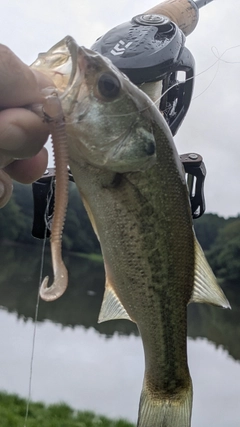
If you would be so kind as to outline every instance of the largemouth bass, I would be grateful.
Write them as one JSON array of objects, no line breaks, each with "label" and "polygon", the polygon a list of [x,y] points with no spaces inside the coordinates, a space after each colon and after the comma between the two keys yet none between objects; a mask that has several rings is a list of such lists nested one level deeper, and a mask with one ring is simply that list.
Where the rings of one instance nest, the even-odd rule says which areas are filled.
[{"label": "largemouth bass", "polygon": [[228,308],[229,304],[217,282],[194,235],[187,188],[183,169],[169,129],[164,119],[151,100],[106,59],[95,52],[78,46],[71,37],[67,37],[45,54],[41,54],[32,66],[52,77],[57,87],[65,117],[70,167],[88,214],[101,245],[106,274],[106,284],[104,297],[99,317],[99,322],[120,318],[129,319],[137,324],[143,343],[145,358],[145,372],[139,408],[138,427],[190,427],[192,404],[192,383],[188,368],[186,343],[187,329],[187,306],[190,301],[211,303]]}]

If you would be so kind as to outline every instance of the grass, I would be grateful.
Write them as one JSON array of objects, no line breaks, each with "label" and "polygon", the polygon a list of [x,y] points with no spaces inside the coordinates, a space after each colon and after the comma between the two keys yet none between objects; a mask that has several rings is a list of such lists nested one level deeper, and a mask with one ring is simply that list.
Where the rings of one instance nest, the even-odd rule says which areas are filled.
[{"label": "grass", "polygon": [[48,406],[40,402],[30,404],[27,424],[24,424],[25,420],[26,406],[26,400],[16,395],[11,395],[4,392],[0,392],[0,426],[3,427],[78,427],[133,427],[133,425],[124,420],[111,420],[106,417],[97,415],[95,413],[87,411],[80,412],[74,410],[64,403],[50,405]]}]

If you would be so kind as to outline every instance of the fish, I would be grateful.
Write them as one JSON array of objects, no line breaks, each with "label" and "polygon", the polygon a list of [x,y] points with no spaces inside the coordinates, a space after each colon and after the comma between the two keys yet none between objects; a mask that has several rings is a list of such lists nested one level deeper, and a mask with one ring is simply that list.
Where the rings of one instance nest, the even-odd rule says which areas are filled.
[{"label": "fish", "polygon": [[41,54],[32,66],[51,77],[58,90],[64,114],[70,168],[92,225],[100,243],[103,256],[106,276],[105,291],[99,317],[99,322],[115,319],[127,319],[136,323],[142,340],[145,359],[145,370],[140,400],[137,427],[190,427],[191,421],[193,388],[187,360],[187,307],[190,302],[207,303],[230,309],[230,304],[219,286],[194,233],[188,193],[184,170],[167,123],[150,98],[137,87],[108,60],[96,52],[83,47],[79,47],[72,37],[68,36],[44,54]]}]

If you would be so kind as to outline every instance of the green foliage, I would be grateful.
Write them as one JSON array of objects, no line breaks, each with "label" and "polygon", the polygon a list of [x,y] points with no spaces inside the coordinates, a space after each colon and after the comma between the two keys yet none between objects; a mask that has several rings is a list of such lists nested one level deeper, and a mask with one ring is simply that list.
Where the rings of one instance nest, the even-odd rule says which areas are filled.
[{"label": "green foliage", "polygon": [[225,225],[226,220],[222,217],[220,217],[216,214],[204,214],[202,217],[194,221],[194,226],[197,237],[204,251],[209,249],[216,239],[218,235],[220,229],[224,227]]},{"label": "green foliage", "polygon": [[[240,279],[240,217],[225,219],[215,214],[205,214],[199,219],[193,222],[197,237],[217,277],[224,281],[234,283],[238,283]],[[13,196],[7,206],[0,210],[0,242],[7,240],[34,245],[40,244],[39,240],[34,239],[31,235],[33,212],[32,187],[15,183]],[[87,254],[101,254],[100,245],[94,233],[91,225],[75,184],[71,183],[69,186],[69,201],[67,214],[63,236],[63,248],[69,251]]]},{"label": "green foliage", "polygon": [[[14,183],[14,190],[13,195],[9,203],[2,209],[0,209],[0,241],[7,240],[34,245],[38,244],[39,240],[32,237],[31,233],[33,220],[33,206],[32,185],[23,185],[18,183]],[[97,239],[94,233],[86,212],[75,185],[71,184],[69,187],[69,201],[63,236],[63,247],[70,251],[86,253],[96,253],[100,254],[100,247]]]},{"label": "green foliage", "polygon": [[240,283],[240,219],[236,219],[236,220],[228,224],[221,230],[219,232],[217,239],[211,247],[210,251],[207,253],[208,259],[215,273],[218,278],[231,284]]},{"label": "green foliage", "polygon": [[17,203],[15,199],[15,195],[14,194],[9,202],[4,208],[0,209],[0,240],[8,239],[10,240],[17,241],[21,232],[21,230],[25,230],[25,225],[24,216],[21,210],[21,208]]},{"label": "green foliage", "polygon": [[220,281],[231,284],[235,284],[240,283],[240,217],[224,219],[215,214],[206,214],[194,222],[195,231],[198,239],[205,252],[209,262],[215,274]]},{"label": "green foliage", "polygon": [[[27,427],[133,427],[133,425],[126,421],[120,420],[113,421],[103,416],[99,416],[90,411],[79,412],[81,411],[75,411],[67,405],[63,403],[46,406],[42,403],[38,402],[36,403],[31,403],[29,407],[29,411],[27,423]],[[24,423],[26,411],[26,401],[16,395],[10,395],[6,393],[0,392],[0,413],[1,427],[22,427]]]}]

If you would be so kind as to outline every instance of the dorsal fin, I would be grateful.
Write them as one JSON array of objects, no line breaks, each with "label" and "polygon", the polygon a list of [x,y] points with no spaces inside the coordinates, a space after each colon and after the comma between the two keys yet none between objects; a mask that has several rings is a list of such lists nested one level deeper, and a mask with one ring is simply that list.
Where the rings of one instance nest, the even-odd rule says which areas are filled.
[{"label": "dorsal fin", "polygon": [[208,303],[220,306],[224,308],[231,308],[229,303],[222,290],[219,286],[217,282],[216,278],[211,268],[208,263],[201,247],[199,243],[195,237],[195,266],[194,287],[192,296],[190,302]]}]

